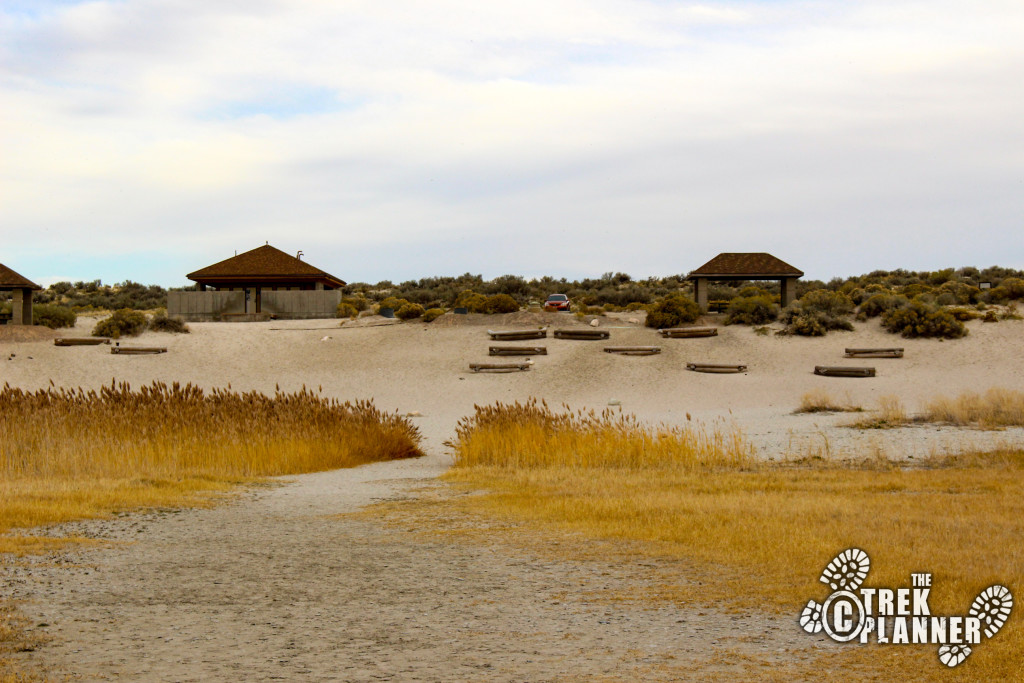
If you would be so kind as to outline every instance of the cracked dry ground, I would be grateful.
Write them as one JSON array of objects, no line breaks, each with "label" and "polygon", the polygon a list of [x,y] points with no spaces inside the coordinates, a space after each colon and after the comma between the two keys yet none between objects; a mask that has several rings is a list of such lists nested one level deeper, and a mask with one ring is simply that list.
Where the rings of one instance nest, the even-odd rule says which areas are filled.
[{"label": "cracked dry ground", "polygon": [[4,583],[36,630],[49,638],[36,652],[20,654],[22,664],[61,679],[147,681],[446,681],[677,680],[698,672],[729,675],[731,656],[768,667],[787,658],[810,656],[820,644],[799,631],[794,618],[728,614],[707,609],[608,600],[599,597],[644,586],[650,565],[585,559],[556,560],[506,544],[467,543],[384,523],[372,517],[344,515],[375,501],[399,499],[437,473],[428,458],[296,477],[281,486],[250,489],[231,502],[214,508],[129,515],[113,520],[68,524],[64,530],[116,541],[112,547],[83,550],[3,565]]}]

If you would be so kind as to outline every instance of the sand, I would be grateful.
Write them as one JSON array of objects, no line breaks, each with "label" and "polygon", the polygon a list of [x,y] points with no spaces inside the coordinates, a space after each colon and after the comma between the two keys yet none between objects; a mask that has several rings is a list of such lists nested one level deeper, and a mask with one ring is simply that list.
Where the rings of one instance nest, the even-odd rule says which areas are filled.
[{"label": "sand", "polygon": [[[836,426],[850,416],[792,415],[805,391],[823,387],[839,398],[870,408],[883,395],[898,394],[911,410],[930,397],[998,386],[1016,388],[1023,385],[1024,322],[969,323],[970,336],[957,341],[905,340],[886,334],[871,322],[819,339],[760,336],[747,327],[723,327],[716,338],[668,341],[620,316],[600,320],[615,345],[660,345],[660,356],[623,357],[601,352],[604,343],[544,339],[550,355],[536,357],[531,371],[504,375],[471,374],[468,363],[488,360],[486,329],[549,323],[560,327],[579,324],[570,315],[517,314],[509,317],[448,317],[432,325],[365,318],[343,327],[330,320],[232,324],[193,324],[190,335],[148,334],[122,343],[167,346],[169,353],[153,356],[113,356],[107,347],[54,347],[51,341],[11,341],[0,336],[0,372],[4,382],[27,388],[55,385],[93,387],[118,379],[137,385],[157,380],[265,391],[312,387],[342,399],[372,398],[381,409],[416,413],[428,454],[425,458],[291,478],[278,487],[254,489],[215,509],[128,515],[115,520],[68,524],[61,531],[132,542],[109,549],[77,551],[1,568],[5,588],[51,643],[19,657],[52,673],[125,681],[342,680],[584,680],[603,675],[622,680],[677,677],[690,658],[707,658],[719,646],[760,658],[824,644],[802,634],[793,618],[723,614],[713,610],[619,604],[594,597],[653,580],[652,568],[590,559],[556,561],[519,549],[447,542],[363,518],[333,517],[381,500],[399,499],[432,482],[451,461],[442,444],[474,404],[542,398],[550,403],[604,409],[612,399],[645,420],[682,423],[688,419],[739,425],[764,458],[828,446],[832,454],[858,455],[880,450],[896,457],[919,457],[935,450],[1021,442],[1021,432],[922,427],[862,432]],[[879,376],[867,380],[814,376],[815,364],[875,365]],[[846,360],[845,346],[904,346],[904,359]],[[705,375],[684,370],[691,361],[747,364],[750,371],[735,375]],[[86,334],[93,321],[86,321],[66,336]]]}]

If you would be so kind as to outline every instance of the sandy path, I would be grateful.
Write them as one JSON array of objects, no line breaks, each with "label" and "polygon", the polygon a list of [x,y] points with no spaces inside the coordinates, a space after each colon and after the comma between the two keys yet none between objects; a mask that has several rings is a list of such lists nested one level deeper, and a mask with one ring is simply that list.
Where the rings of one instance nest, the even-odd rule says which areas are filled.
[{"label": "sandy path", "polygon": [[284,486],[247,492],[236,502],[213,509],[129,516],[111,521],[68,525],[68,530],[132,543],[119,547],[66,554],[58,563],[39,562],[3,570],[14,598],[27,600],[23,610],[53,641],[25,658],[56,676],[71,674],[87,679],[138,681],[444,681],[477,680],[510,681],[583,680],[604,674],[623,680],[673,678],[694,658],[704,660],[722,646],[760,658],[813,645],[790,619],[727,615],[704,609],[646,608],[594,602],[593,594],[644,584],[652,574],[649,563],[613,566],[592,561],[551,561],[506,548],[424,540],[414,533],[352,518],[329,519],[377,500],[393,498],[438,472],[444,461],[435,457],[297,477]]}]

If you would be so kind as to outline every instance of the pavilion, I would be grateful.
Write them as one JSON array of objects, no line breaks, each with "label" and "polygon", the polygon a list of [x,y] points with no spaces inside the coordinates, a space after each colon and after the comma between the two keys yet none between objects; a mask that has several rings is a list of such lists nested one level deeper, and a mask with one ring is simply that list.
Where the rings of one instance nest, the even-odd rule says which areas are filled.
[{"label": "pavilion", "polygon": [[795,286],[797,279],[805,274],[801,271],[770,254],[762,252],[744,253],[721,253],[689,274],[688,279],[694,282],[695,301],[705,310],[708,306],[708,282],[713,281],[740,281],[779,280],[781,287],[781,306],[785,307],[795,300]]},{"label": "pavilion", "polygon": [[3,264],[0,264],[0,291],[12,291],[12,303],[11,324],[18,325],[33,325],[33,310],[32,306],[33,292],[43,289],[41,287]]}]

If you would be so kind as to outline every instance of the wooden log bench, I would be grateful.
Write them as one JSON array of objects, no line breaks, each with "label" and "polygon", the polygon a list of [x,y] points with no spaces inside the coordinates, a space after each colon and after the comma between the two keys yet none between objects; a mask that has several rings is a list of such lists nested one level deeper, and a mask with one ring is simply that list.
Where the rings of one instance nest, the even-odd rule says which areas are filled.
[{"label": "wooden log bench", "polygon": [[532,330],[512,330],[498,331],[488,330],[488,334],[493,340],[500,341],[507,341],[533,339],[541,339],[547,337],[547,329],[534,329]]},{"label": "wooden log bench", "polygon": [[876,373],[875,367],[828,366],[815,366],[814,373],[817,375],[839,377],[874,377]]},{"label": "wooden log bench", "polygon": [[739,364],[723,364],[701,363],[687,363],[687,369],[691,371],[710,373],[738,373],[747,371],[747,365]]},{"label": "wooden log bench", "polygon": [[111,339],[102,337],[80,337],[76,338],[56,338],[54,341],[55,346],[69,347],[74,346],[91,346],[111,343]]},{"label": "wooden log bench", "polygon": [[474,372],[490,372],[503,373],[521,371],[526,371],[530,369],[531,363],[470,363],[470,369]]},{"label": "wooden log bench", "polygon": [[651,346],[606,346],[603,350],[607,353],[613,353],[622,355],[643,356],[659,354],[661,351],[661,347]]},{"label": "wooden log bench", "polygon": [[657,330],[662,337],[669,338],[693,338],[717,336],[719,330],[715,327],[690,327],[688,328],[668,328]]},{"label": "wooden log bench", "polygon": [[522,356],[547,355],[547,348],[542,346],[489,346],[489,356]]},{"label": "wooden log bench", "polygon": [[893,347],[889,348],[845,348],[845,357],[864,357],[887,358],[902,358],[904,354],[904,348],[900,347]]},{"label": "wooden log bench", "polygon": [[608,339],[610,336],[610,332],[606,330],[594,329],[562,329],[554,331],[554,337],[559,339],[582,340],[595,340]]},{"label": "wooden log bench", "polygon": [[126,355],[133,355],[154,354],[167,353],[167,347],[127,347],[115,346],[111,348],[111,354]]}]

